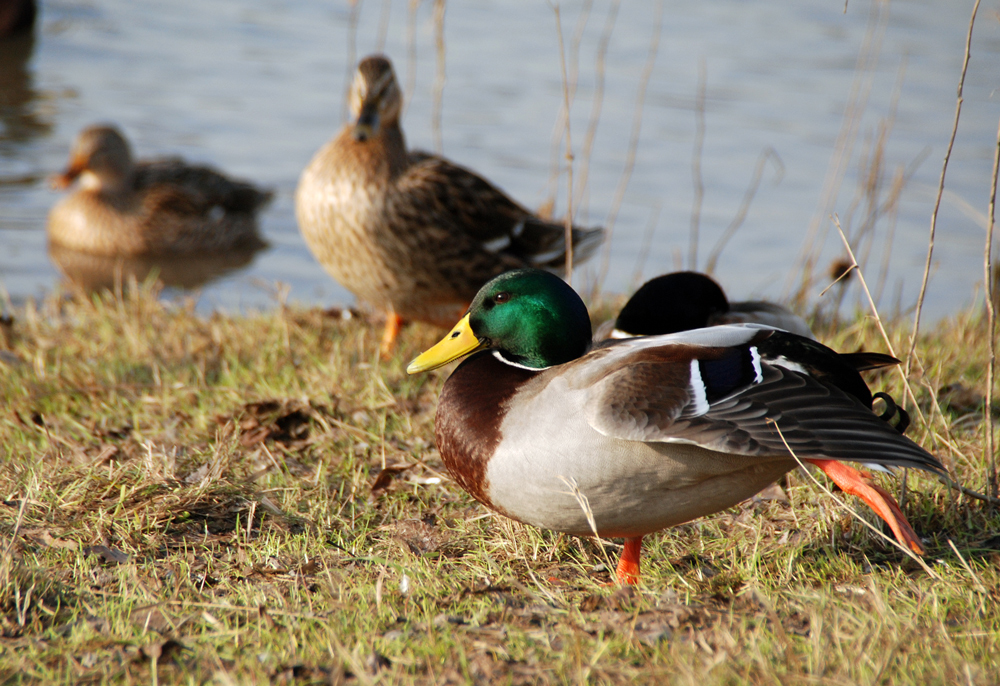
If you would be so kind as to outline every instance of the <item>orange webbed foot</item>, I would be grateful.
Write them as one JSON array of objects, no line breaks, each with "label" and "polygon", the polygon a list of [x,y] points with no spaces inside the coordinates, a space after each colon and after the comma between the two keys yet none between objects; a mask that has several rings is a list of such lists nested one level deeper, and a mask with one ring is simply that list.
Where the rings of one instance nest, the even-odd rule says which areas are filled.
[{"label": "orange webbed foot", "polygon": [[639,582],[640,568],[640,560],[643,537],[640,536],[635,538],[629,538],[625,540],[624,548],[616,570],[616,578],[619,584],[624,585],[635,585]]},{"label": "orange webbed foot", "polygon": [[872,475],[856,469],[844,463],[832,460],[811,459],[806,461],[817,466],[825,473],[846,493],[858,496],[876,512],[889,526],[899,542],[917,554],[923,555],[924,551],[919,538],[910,525],[893,496],[872,481]]},{"label": "orange webbed foot", "polygon": [[391,310],[386,312],[386,320],[380,347],[380,355],[383,360],[389,360],[395,347],[395,342],[401,329],[405,322],[402,317]]}]

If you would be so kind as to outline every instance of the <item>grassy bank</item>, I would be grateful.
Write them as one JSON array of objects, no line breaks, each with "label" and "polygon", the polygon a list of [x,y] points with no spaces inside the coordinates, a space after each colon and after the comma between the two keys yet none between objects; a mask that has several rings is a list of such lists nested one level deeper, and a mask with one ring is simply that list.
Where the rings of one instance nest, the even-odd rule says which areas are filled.
[{"label": "grassy bank", "polygon": [[[643,583],[635,590],[609,586],[618,547],[534,530],[489,515],[446,477],[433,444],[433,409],[446,372],[408,378],[402,367],[441,333],[418,325],[405,330],[397,357],[387,364],[376,359],[379,328],[314,310],[285,309],[244,317],[202,317],[145,292],[122,299],[51,301],[15,312],[0,332],[0,677],[2,683],[526,683],[996,683],[1000,635],[1000,515],[932,479],[911,473],[904,508],[929,549],[924,568],[878,537],[802,473],[740,507],[665,532],[647,542]],[[982,492],[987,472],[976,392],[984,392],[985,334],[981,322],[967,315],[938,326],[920,342],[911,382],[921,412],[909,434],[944,460],[959,481]],[[863,319],[821,337],[838,350],[886,349],[871,322]],[[873,386],[903,397],[898,372],[870,379]],[[905,325],[890,328],[896,349],[905,350]]]}]

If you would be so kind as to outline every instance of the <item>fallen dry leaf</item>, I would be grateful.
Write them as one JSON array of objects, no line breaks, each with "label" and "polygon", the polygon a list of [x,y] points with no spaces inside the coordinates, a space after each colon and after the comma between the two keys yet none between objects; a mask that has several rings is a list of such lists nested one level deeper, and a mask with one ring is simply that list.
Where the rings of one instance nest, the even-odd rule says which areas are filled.
[{"label": "fallen dry leaf", "polygon": [[398,463],[386,467],[379,472],[371,488],[370,499],[372,501],[376,500],[382,496],[387,491],[395,476],[415,466],[413,463]]},{"label": "fallen dry leaf", "polygon": [[129,556],[120,550],[110,548],[102,545],[84,547],[82,551],[85,555],[98,555],[105,564],[123,564],[129,560]]},{"label": "fallen dry leaf", "polygon": [[22,533],[36,542],[49,547],[60,549],[69,549],[76,550],[80,545],[75,541],[59,538],[54,536],[46,529],[29,529],[22,532]]}]

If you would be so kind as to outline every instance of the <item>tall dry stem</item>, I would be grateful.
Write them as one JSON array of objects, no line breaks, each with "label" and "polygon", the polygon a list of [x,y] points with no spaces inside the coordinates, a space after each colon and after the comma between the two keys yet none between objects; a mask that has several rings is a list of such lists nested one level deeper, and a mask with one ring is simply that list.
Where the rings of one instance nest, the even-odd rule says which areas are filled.
[{"label": "tall dry stem", "polygon": [[342,117],[345,121],[349,115],[349,94],[357,64],[357,52],[356,48],[359,18],[362,0],[348,0],[350,8],[346,46],[347,54],[347,69],[342,110]]},{"label": "tall dry stem", "polygon": [[[582,7],[570,42],[568,62],[568,77],[566,81],[569,91],[568,99],[570,106],[574,103],[579,80],[579,54],[584,32],[587,25],[592,7],[592,0],[587,0]],[[551,158],[549,181],[549,204],[554,206],[561,167],[560,151],[562,147],[567,120],[564,103],[561,107],[556,126],[553,131],[550,154]]]},{"label": "tall dry stem", "polygon": [[[833,222],[840,236],[844,247],[850,258],[852,269],[856,273],[877,326],[889,352],[893,357],[897,356],[865,278],[863,270],[859,266],[849,240],[840,225],[839,219],[834,215]],[[941,422],[941,432],[936,431],[918,404],[910,383],[908,373],[902,368],[897,366],[906,395],[910,399],[911,405],[928,433],[936,440],[945,445],[957,456],[964,457],[955,440],[946,421]],[[932,393],[930,397],[932,416],[944,417],[937,397]]]},{"label": "tall dry stem", "polygon": [[642,277],[646,261],[648,258],[659,217],[662,207],[661,203],[657,203],[651,211],[644,234],[644,239],[636,259],[636,264],[634,268],[631,283],[631,289],[634,290],[638,288],[642,281]]},{"label": "tall dry stem", "polygon": [[657,4],[653,30],[647,57],[639,83],[633,115],[632,127],[625,165],[614,196],[606,224],[606,233],[605,243],[602,253],[602,262],[599,276],[595,283],[595,293],[599,290],[605,279],[610,265],[610,250],[615,221],[620,210],[634,167],[644,111],[644,104],[648,85],[656,60],[662,26],[664,3],[660,0]]},{"label": "tall dry stem", "polygon": [[688,269],[697,270],[697,256],[699,237],[700,219],[704,196],[704,185],[701,166],[706,125],[705,117],[707,78],[707,63],[703,56],[699,61],[698,80],[695,102],[696,130],[692,155],[692,178],[694,186],[690,227]]},{"label": "tall dry stem", "polygon": [[[850,90],[840,131],[834,146],[834,152],[824,180],[819,207],[810,222],[799,260],[802,266],[799,278],[800,284],[792,299],[802,305],[814,281],[814,271],[826,237],[827,223],[834,210],[841,185],[845,176],[874,80],[874,74],[888,22],[889,0],[875,0],[871,6],[868,22],[855,67],[855,77]],[[787,287],[790,291],[794,277],[790,272]]]},{"label": "tall dry stem", "polygon": [[434,0],[433,15],[435,38],[436,72],[433,89],[432,129],[436,152],[440,155],[443,151],[442,123],[443,101],[443,92],[446,80],[445,67],[445,41],[444,36],[445,0]]},{"label": "tall dry stem", "polygon": [[382,0],[382,4],[376,44],[375,52],[380,53],[384,52],[387,37],[391,14],[392,0]]},{"label": "tall dry stem", "polygon": [[997,144],[994,153],[992,183],[988,209],[987,229],[984,251],[984,293],[986,305],[989,359],[987,369],[986,396],[984,406],[984,426],[985,436],[984,444],[989,466],[989,494],[995,499],[998,494],[997,456],[994,442],[993,419],[993,394],[996,357],[996,341],[997,337],[995,307],[994,299],[996,287],[992,262],[992,249],[998,179],[998,170],[1000,170],[1000,124],[998,124]]},{"label": "tall dry stem", "polygon": [[421,0],[409,0],[408,5],[408,12],[406,34],[407,52],[408,56],[407,65],[406,87],[404,93],[404,97],[406,98],[405,107],[409,107],[416,85],[417,50],[416,43],[417,14]]},{"label": "tall dry stem", "polygon": [[922,309],[930,274],[934,247],[937,217],[944,189],[946,173],[957,133],[962,108],[964,83],[970,58],[971,42],[974,25],[979,6],[981,0],[975,0],[968,28],[963,63],[957,91],[956,106],[952,130],[944,158],[934,207],[931,215],[927,255],[915,312],[910,344],[905,363],[905,371],[909,371],[914,353],[919,329]]},{"label": "tall dry stem", "polygon": [[750,205],[759,187],[766,163],[770,160],[775,167],[776,173],[775,184],[779,183],[783,175],[785,169],[780,157],[773,147],[767,146],[759,155],[750,182],[734,218],[713,247],[707,260],[705,270],[709,274],[713,274],[722,252],[726,245],[743,223],[748,213]]},{"label": "tall dry stem", "polygon": [[561,25],[560,9],[558,5],[553,6],[555,16],[559,50],[564,101],[563,106],[564,113],[565,145],[565,157],[567,164],[568,187],[567,208],[564,221],[565,227],[565,274],[567,282],[572,286],[573,268],[573,253],[572,232],[573,210],[573,155],[571,138],[570,107],[570,89],[568,77],[565,51]]},{"label": "tall dry stem", "polygon": [[598,45],[595,61],[595,82],[591,113],[580,156],[581,160],[577,185],[577,196],[582,199],[587,199],[586,189],[588,184],[590,161],[596,133],[602,110],[605,87],[606,57],[618,12],[622,0],[614,0],[610,7]]}]

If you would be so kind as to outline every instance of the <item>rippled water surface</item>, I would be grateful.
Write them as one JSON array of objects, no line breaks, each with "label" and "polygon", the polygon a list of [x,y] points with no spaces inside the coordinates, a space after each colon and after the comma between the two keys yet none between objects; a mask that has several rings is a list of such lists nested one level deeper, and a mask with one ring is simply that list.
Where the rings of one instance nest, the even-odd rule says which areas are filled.
[{"label": "rippled water surface", "polygon": [[[561,3],[559,11],[569,70],[577,84],[570,109],[574,183],[588,170],[586,187],[573,193],[574,211],[584,225],[615,221],[605,288],[623,292],[632,286],[639,268],[647,276],[687,264],[696,185],[692,162],[698,130],[697,95],[702,64],[705,79],[704,140],[699,161],[703,186],[697,265],[703,269],[712,247],[737,215],[762,151],[773,150],[742,225],[722,253],[716,274],[733,296],[783,297],[798,276],[810,227],[819,224],[819,270],[840,254],[840,239],[823,219],[833,211],[852,236],[864,231],[873,204],[863,191],[874,149],[881,149],[881,177],[874,229],[857,240],[872,286],[881,284],[883,306],[914,303],[925,258],[930,217],[953,118],[971,1],[914,0],[872,4],[843,0],[665,2],[661,20],[655,3],[624,2],[617,9],[604,61],[599,61],[601,41],[616,5],[600,1]],[[352,300],[313,260],[297,231],[292,200],[298,175],[313,153],[343,124],[345,88],[355,59],[381,48],[393,59],[409,100],[403,123],[410,145],[434,150],[435,23],[432,1],[419,3],[411,23],[411,2],[360,2],[355,30],[348,2],[202,1],[45,1],[33,41],[0,44],[0,284],[16,302],[51,290],[62,278],[46,251],[45,218],[58,193],[49,189],[45,177],[63,168],[71,141],[80,128],[98,121],[114,121],[126,132],[139,156],[179,154],[274,188],[277,196],[260,223],[271,247],[200,288],[200,308],[271,307],[278,282],[289,285],[291,301],[326,304]],[[442,152],[488,177],[528,206],[537,207],[554,196],[557,215],[567,208],[565,153],[555,148],[564,96],[556,15],[547,1],[447,3],[444,21],[444,81],[441,116]],[[984,228],[1000,104],[1000,29],[996,16],[983,10],[976,23],[962,114],[938,224],[935,264],[926,312],[935,319],[971,301],[982,278]],[[645,95],[631,175],[624,184],[641,85],[656,31],[660,36]],[[606,81],[590,157],[583,154],[601,66]],[[893,177],[908,175],[897,206],[889,202]],[[594,282],[599,258],[581,277]],[[883,254],[892,239],[887,274],[883,277]],[[849,155],[836,155],[838,140]]]}]

